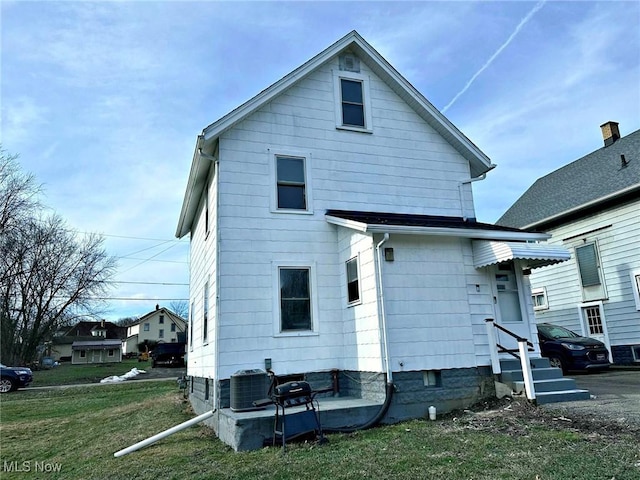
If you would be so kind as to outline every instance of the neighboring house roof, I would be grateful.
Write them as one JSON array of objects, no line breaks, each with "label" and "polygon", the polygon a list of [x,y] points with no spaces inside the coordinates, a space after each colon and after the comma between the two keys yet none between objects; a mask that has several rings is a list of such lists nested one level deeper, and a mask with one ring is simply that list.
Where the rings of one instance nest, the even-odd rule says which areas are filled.
[{"label": "neighboring house roof", "polygon": [[335,224],[363,232],[380,233],[389,233],[454,236],[479,239],[526,241],[536,241],[549,239],[549,235],[542,233],[523,231],[519,229],[483,223],[458,217],[454,217],[374,212],[331,210],[327,210],[325,217],[329,223]]},{"label": "neighboring house roof", "polygon": [[126,337],[126,328],[117,325],[111,322],[103,321],[98,322],[82,321],[68,329],[64,336],[69,337],[92,337],[92,331],[101,330],[106,330],[105,338],[114,338],[121,339]]},{"label": "neighboring house roof", "polygon": [[205,151],[215,153],[219,137],[225,132],[319,68],[325,63],[341,53],[348,50],[354,53],[383,81],[410,106],[427,123],[457,150],[469,162],[471,175],[475,177],[485,173],[495,167],[487,156],[461,132],[368,43],[354,30],[314,57],[248,101],[204,129],[197,141],[180,216],[175,236],[181,238],[189,232],[195,216],[199,200],[210,168],[211,158],[201,153]]},{"label": "neighboring house roof", "polygon": [[72,345],[72,350],[84,350],[102,348],[120,348],[122,345],[122,341],[115,339],[108,339],[104,340],[98,340],[78,341],[74,341]]},{"label": "neighboring house roof", "polygon": [[547,228],[552,225],[560,223],[565,219],[605,208],[609,204],[622,201],[628,198],[640,198],[640,129],[573,162],[539,179],[512,205],[496,223],[505,226],[525,228]]},{"label": "neighboring house roof", "polygon": [[186,326],[186,320],[181,317],[170,310],[164,307],[156,307],[156,309],[149,312],[141,317],[135,322],[128,326],[138,325],[143,323],[156,314],[160,313],[164,314],[171,320],[173,320],[176,325],[177,331],[181,332],[185,330]]}]

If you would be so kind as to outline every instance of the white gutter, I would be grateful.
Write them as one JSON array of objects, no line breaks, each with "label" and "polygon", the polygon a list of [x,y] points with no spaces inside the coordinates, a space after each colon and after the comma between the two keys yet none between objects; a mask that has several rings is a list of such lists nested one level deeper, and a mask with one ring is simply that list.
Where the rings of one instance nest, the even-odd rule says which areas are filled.
[{"label": "white gutter", "polygon": [[154,443],[172,434],[208,419],[214,415],[215,410],[213,410],[200,415],[196,417],[171,428],[167,430],[119,451],[114,453],[114,457],[120,457],[127,454]]},{"label": "white gutter", "polygon": [[381,246],[386,242],[387,242],[390,236],[389,233],[385,233],[383,239],[377,244],[376,248],[378,275],[378,283],[381,320],[381,328],[384,357],[384,361],[387,378],[387,384],[392,383],[392,373],[390,367],[386,322],[386,314],[384,302],[384,295],[382,275],[382,261],[380,251]]},{"label": "white gutter", "polygon": [[[462,189],[463,185],[468,184],[486,179],[487,172],[480,174],[480,176],[463,180],[458,183],[458,188],[460,200],[461,215],[464,221],[467,221],[467,216],[465,215],[464,202],[463,190]],[[490,170],[496,167],[495,163],[490,165]]]}]

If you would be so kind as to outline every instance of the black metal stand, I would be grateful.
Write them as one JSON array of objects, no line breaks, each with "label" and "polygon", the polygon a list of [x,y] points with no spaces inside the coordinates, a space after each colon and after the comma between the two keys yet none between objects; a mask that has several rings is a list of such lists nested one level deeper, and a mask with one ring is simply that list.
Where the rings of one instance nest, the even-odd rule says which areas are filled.
[{"label": "black metal stand", "polygon": [[[307,434],[314,433],[321,443],[324,439],[318,413],[314,405],[314,401],[312,397],[306,397],[302,398],[298,398],[293,401],[289,400],[282,402],[276,402],[276,412],[274,420],[273,446],[281,442],[283,449],[286,447],[286,441],[294,439],[302,435]],[[304,410],[291,413],[287,413],[287,409],[304,405]]]}]

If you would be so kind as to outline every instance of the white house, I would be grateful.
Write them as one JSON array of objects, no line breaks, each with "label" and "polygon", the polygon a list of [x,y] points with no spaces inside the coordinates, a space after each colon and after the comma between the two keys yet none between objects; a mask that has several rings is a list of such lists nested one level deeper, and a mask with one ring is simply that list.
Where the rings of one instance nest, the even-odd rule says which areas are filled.
[{"label": "white house", "polygon": [[397,386],[389,419],[424,415],[431,401],[441,410],[462,407],[494,392],[486,318],[492,318],[521,336],[536,341],[527,269],[568,259],[566,249],[539,244],[550,236],[476,222],[471,185],[494,167],[488,158],[363,39],[355,30],[206,129],[198,136],[176,235],[191,237],[189,352],[190,398],[196,412],[229,407],[229,379],[239,370],[272,368],[278,375],[300,375],[321,383],[337,370],[340,395],[383,399],[387,382]]},{"label": "white house", "polygon": [[185,341],[181,338],[186,337],[186,321],[167,308],[156,305],[155,309],[139,318],[136,322],[127,327],[127,336],[123,343],[123,353],[138,353],[139,349],[139,344],[148,343],[165,342],[169,343],[174,342]]},{"label": "white house", "polygon": [[610,350],[612,361],[617,364],[634,364],[640,361],[640,129],[621,138],[617,122],[607,122],[601,126],[604,142],[603,147],[537,180],[498,221],[500,225],[546,231],[554,235],[549,243],[566,247],[572,254],[570,261],[536,270],[531,276],[537,321],[559,324],[577,332],[603,341]]}]

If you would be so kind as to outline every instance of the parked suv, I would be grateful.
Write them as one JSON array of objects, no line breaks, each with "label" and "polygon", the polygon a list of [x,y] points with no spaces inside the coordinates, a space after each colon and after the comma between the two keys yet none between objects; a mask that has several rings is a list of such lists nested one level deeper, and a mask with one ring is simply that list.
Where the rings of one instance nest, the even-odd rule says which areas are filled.
[{"label": "parked suv", "polygon": [[0,393],[5,393],[13,391],[21,387],[26,387],[33,381],[33,375],[31,369],[24,367],[10,367],[0,364]]},{"label": "parked suv", "polygon": [[537,324],[539,342],[542,356],[548,358],[551,366],[560,368],[564,371],[573,370],[586,370],[607,369],[610,364],[608,351],[603,343],[595,339],[581,336],[563,327],[547,323]]}]

